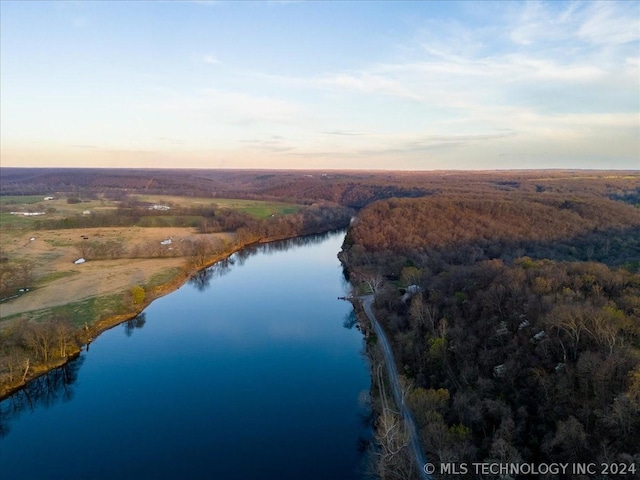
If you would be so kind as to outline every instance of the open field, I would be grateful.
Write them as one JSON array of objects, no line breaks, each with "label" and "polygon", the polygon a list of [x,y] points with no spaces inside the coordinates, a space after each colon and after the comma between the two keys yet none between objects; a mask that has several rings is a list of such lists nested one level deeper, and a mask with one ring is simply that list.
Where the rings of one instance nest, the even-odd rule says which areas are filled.
[{"label": "open field", "polygon": [[0,206],[11,205],[30,205],[38,203],[43,202],[43,197],[39,195],[33,195],[25,196],[16,195],[12,196],[6,196],[0,197]]},{"label": "open field", "polygon": [[[79,203],[67,203],[68,198],[79,198],[74,195],[55,195],[53,200],[44,200],[45,196],[20,196],[15,195],[0,197],[0,226],[6,230],[26,228],[34,228],[44,220],[52,220],[115,212],[119,206],[119,202],[107,199],[103,196],[96,198],[80,198]],[[245,213],[259,219],[264,219],[274,215],[285,215],[295,213],[300,210],[301,206],[292,203],[252,200],[220,198],[187,197],[170,195],[130,195],[129,200],[147,203],[151,205],[163,205],[170,206],[169,210],[154,213],[159,214],[142,222],[141,226],[159,226],[158,224],[174,224],[176,218],[171,209],[177,208],[210,207],[229,209]],[[9,212],[27,213],[32,212],[42,212],[46,214],[32,216],[14,215]],[[197,223],[198,217],[183,216],[183,221]]]},{"label": "open field", "polygon": [[129,258],[88,261],[77,266],[73,262],[81,256],[77,246],[83,242],[82,236],[88,237],[88,241],[97,240],[104,242],[117,240],[125,243],[128,248],[140,247],[169,238],[176,242],[187,239],[219,238],[231,241],[234,235],[226,233],[200,235],[190,228],[156,228],[122,227],[118,228],[99,228],[87,229],[23,231],[2,236],[2,256],[33,261],[36,283],[33,289],[20,297],[0,303],[0,320],[20,314],[103,296],[125,292],[136,285],[154,287],[166,282],[179,273],[186,260],[182,257],[168,258]]},{"label": "open field", "polygon": [[213,205],[219,208],[227,208],[243,212],[251,215],[257,218],[266,218],[272,215],[284,215],[297,212],[301,207],[295,204],[280,202],[272,202],[253,200],[236,199],[214,198],[183,197],[160,195],[132,195],[131,198],[142,202],[146,202],[163,205],[173,205],[181,207],[205,207]]},{"label": "open field", "polygon": [[[62,193],[56,189],[43,189],[41,195],[7,195],[0,197],[0,259],[5,286],[0,304],[0,321],[25,315],[33,321],[46,310],[108,296],[130,294],[133,287],[154,288],[169,283],[188,268],[200,264],[217,249],[222,250],[236,239],[235,229],[268,220],[272,222],[292,214],[297,214],[305,207],[294,203],[240,199],[183,196],[171,191],[161,195],[142,192],[107,192],[75,185],[72,192]],[[258,240],[249,238],[245,227],[243,242]],[[86,257],[86,263],[75,265],[74,260]],[[25,216],[18,213],[44,213]],[[17,291],[23,287],[29,287],[27,291]],[[271,235],[283,235],[278,230]]]},{"label": "open field", "polygon": [[[117,210],[118,202],[102,199],[84,199],[77,203],[67,203],[68,196],[55,196],[53,200],[44,200],[44,196],[2,196],[0,200],[0,205],[3,210],[0,214],[0,225],[4,229],[35,228],[38,221],[78,216],[82,216],[84,212],[101,213]],[[44,212],[46,215],[31,216],[13,215],[9,212]]]}]

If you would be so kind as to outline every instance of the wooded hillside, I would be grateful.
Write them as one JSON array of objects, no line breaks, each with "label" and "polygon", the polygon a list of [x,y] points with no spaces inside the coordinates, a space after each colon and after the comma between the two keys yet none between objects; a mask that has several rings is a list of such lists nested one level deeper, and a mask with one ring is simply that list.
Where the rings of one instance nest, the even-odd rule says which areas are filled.
[{"label": "wooded hillside", "polygon": [[639,467],[640,451],[640,209],[587,188],[567,195],[551,192],[508,192],[486,195],[456,193],[416,199],[393,199],[376,202],[363,209],[347,235],[341,258],[355,282],[378,277],[382,282],[367,282],[375,286],[376,310],[392,342],[398,366],[412,388],[407,399],[413,410],[427,457],[433,462],[618,462]]}]

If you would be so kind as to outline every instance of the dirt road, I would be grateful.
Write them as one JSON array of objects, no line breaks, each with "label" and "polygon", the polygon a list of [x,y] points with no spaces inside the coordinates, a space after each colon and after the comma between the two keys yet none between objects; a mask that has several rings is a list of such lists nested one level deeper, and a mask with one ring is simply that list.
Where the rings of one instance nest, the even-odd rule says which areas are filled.
[{"label": "dirt road", "polygon": [[384,354],[390,385],[392,389],[395,402],[401,413],[410,436],[410,442],[418,471],[422,479],[427,480],[431,480],[431,476],[425,472],[426,459],[422,451],[417,433],[415,422],[407,406],[402,399],[400,385],[394,358],[390,345],[386,336],[375,316],[371,307],[373,302],[373,294],[362,297],[364,310],[374,329]]}]

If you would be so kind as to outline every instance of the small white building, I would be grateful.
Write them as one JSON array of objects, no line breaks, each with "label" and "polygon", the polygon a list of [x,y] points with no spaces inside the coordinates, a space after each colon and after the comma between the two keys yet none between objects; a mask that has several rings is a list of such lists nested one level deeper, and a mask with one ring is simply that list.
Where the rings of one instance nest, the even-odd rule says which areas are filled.
[{"label": "small white building", "polygon": [[54,200],[54,197],[50,196],[46,197],[44,197],[44,200],[47,201]]}]

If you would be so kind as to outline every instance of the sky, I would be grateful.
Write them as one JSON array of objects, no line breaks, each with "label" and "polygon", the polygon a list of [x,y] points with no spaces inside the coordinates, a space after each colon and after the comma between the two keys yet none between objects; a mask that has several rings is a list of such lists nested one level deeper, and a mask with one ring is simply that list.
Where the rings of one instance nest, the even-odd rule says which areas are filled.
[{"label": "sky", "polygon": [[243,168],[441,170],[533,169],[537,168],[640,169],[640,1],[571,2],[301,1],[159,1],[127,2],[72,1],[50,2],[0,1],[0,166],[28,167]]}]

